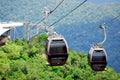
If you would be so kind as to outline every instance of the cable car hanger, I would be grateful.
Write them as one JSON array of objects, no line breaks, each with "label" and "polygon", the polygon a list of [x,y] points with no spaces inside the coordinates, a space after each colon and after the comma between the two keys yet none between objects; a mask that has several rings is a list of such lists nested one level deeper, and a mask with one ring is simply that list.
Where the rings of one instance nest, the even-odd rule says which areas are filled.
[{"label": "cable car hanger", "polygon": [[107,36],[106,32],[106,28],[105,23],[101,25],[100,24],[99,28],[103,29],[104,34],[104,38],[103,41],[99,42],[92,46],[95,47],[102,47],[103,43],[105,43]]},{"label": "cable car hanger", "polygon": [[103,41],[100,42],[95,45],[98,45],[99,46],[103,44],[104,43],[105,43],[107,35],[106,34],[106,27],[104,22],[104,25],[100,25],[99,28],[103,29],[104,34],[104,38]]},{"label": "cable car hanger", "polygon": [[63,35],[60,35],[56,32],[54,31],[54,27],[53,26],[49,27],[46,26],[47,20],[48,17],[51,12],[51,10],[49,8],[45,7],[45,13],[44,11],[45,15],[43,22],[43,25],[40,26],[41,29],[45,30],[45,32],[50,36],[56,37],[60,36],[59,37]]}]

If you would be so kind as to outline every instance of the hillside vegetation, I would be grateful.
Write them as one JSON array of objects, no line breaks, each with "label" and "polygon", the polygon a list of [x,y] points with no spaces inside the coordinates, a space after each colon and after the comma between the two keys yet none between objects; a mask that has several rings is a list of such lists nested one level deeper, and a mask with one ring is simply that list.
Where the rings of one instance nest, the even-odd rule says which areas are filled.
[{"label": "hillside vegetation", "polygon": [[116,80],[120,79],[120,74],[115,72],[113,69],[108,66],[106,71],[99,72],[95,72],[91,70],[90,66],[88,64],[87,58],[87,54],[81,53],[83,52],[78,52],[71,50],[69,50],[69,56],[66,65],[62,66],[56,66],[50,67],[52,66],[46,66],[47,60],[46,58],[44,46],[45,46],[45,40],[47,39],[47,35],[46,34],[42,34],[35,37],[29,42],[27,44],[24,39],[22,40],[17,39],[14,41],[8,41],[5,46],[0,47],[0,80]]}]

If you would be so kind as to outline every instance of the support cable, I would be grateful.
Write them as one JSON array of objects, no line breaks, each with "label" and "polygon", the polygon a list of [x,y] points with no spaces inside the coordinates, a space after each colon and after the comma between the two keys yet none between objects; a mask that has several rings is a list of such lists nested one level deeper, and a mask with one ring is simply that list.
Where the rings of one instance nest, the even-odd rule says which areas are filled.
[{"label": "support cable", "polygon": [[[112,19],[108,21],[105,21],[104,24],[105,25],[115,20],[120,17],[120,13],[119,15]],[[78,34],[80,35],[88,33],[93,32],[96,28],[93,29],[88,31],[82,32],[84,33]]]},{"label": "support cable", "polygon": [[78,5],[70,11],[65,15],[50,25],[48,28],[52,26],[57,23],[63,19],[71,13],[84,4],[87,0],[84,0],[83,2]]},{"label": "support cable", "polygon": [[119,17],[120,17],[120,13],[119,15],[110,20],[105,22],[105,24],[107,24],[115,20]]}]

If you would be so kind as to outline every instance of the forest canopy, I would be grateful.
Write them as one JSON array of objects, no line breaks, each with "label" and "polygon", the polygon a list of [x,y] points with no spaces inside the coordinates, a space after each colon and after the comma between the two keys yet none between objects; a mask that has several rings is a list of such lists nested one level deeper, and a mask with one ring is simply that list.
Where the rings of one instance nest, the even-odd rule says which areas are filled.
[{"label": "forest canopy", "polygon": [[115,72],[113,69],[108,66],[106,71],[98,72],[96,72],[92,71],[92,70],[88,64],[87,56],[88,55],[81,52],[77,52],[73,50],[69,49],[69,56],[67,62],[64,66],[52,66],[54,67],[48,66],[46,65],[47,61],[44,46],[45,46],[45,42],[47,38],[47,36],[46,34],[42,34],[35,37],[28,43],[24,40],[26,39],[21,40],[17,39],[14,41],[8,41],[6,44],[6,45],[0,47],[0,79],[3,80],[42,80],[40,79],[45,80],[83,80],[116,80],[120,79],[120,74]]}]

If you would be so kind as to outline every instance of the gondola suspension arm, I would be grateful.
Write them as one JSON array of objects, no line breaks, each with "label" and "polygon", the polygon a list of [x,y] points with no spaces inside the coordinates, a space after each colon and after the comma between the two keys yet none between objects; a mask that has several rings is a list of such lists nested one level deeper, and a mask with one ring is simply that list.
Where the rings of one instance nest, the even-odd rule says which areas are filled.
[{"label": "gondola suspension arm", "polygon": [[103,41],[98,43],[98,44],[102,45],[106,40],[107,36],[106,31],[106,26],[104,25],[100,25],[100,28],[103,29],[104,35],[104,37]]}]

